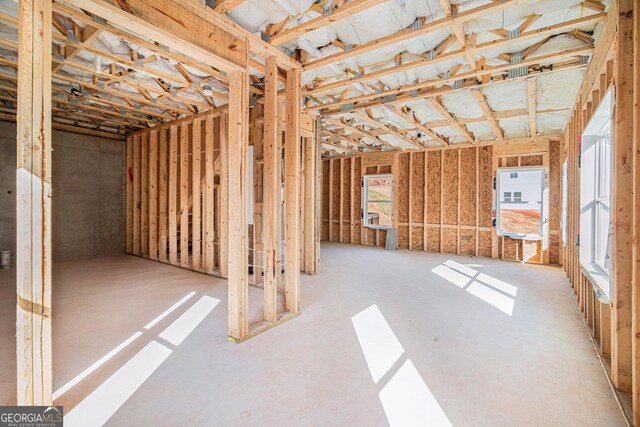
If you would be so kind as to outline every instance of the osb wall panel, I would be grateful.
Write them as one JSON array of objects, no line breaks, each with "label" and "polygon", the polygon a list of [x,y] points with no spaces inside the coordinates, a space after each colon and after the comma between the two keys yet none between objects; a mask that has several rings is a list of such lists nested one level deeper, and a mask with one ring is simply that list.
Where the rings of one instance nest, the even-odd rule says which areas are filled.
[{"label": "osb wall panel", "polygon": [[330,210],[331,220],[330,226],[331,232],[330,240],[338,243],[340,235],[339,218],[340,220],[340,200],[341,196],[340,185],[340,178],[341,172],[340,161],[336,161],[332,168],[333,192]]},{"label": "osb wall panel", "polygon": [[492,231],[479,231],[478,236],[478,255],[485,257],[492,257]]},{"label": "osb wall panel", "polygon": [[[562,176],[562,162],[561,143],[558,141],[552,141],[549,146],[549,200],[550,206],[562,206],[561,184]],[[561,215],[561,208],[559,209],[550,209],[549,214],[549,262],[552,264],[560,264],[560,243],[559,239]]]},{"label": "osb wall panel", "polygon": [[441,242],[440,235],[440,227],[427,227],[427,250],[433,252],[441,252],[440,240]]},{"label": "osb wall panel", "polygon": [[459,150],[445,150],[443,153],[443,180],[442,184],[443,198],[443,223],[454,225],[458,224],[458,160]]},{"label": "osb wall panel", "polygon": [[346,243],[350,243],[351,217],[351,197],[352,195],[351,190],[355,184],[351,182],[351,170],[352,158],[348,158],[346,159],[342,159],[342,183],[341,200],[342,198],[340,241]]},{"label": "osb wall panel", "polygon": [[439,224],[441,221],[440,215],[441,211],[440,207],[441,195],[441,165],[442,151],[431,151],[427,152],[427,224]]},{"label": "osb wall panel", "polygon": [[479,208],[478,212],[479,216],[479,225],[483,227],[492,227],[493,193],[493,182],[492,159],[492,146],[484,146],[479,148],[479,160],[478,164],[479,170]]},{"label": "osb wall panel", "polygon": [[329,222],[330,216],[329,209],[330,205],[329,201],[330,175],[330,166],[328,161],[322,161],[322,198],[321,209],[322,227],[321,236],[322,240],[329,240]]},{"label": "osb wall panel", "polygon": [[353,158],[354,162],[354,202],[352,207],[354,220],[353,233],[354,238],[351,243],[358,244],[361,242],[362,227],[361,226],[362,206],[361,202],[362,198],[362,183],[361,162],[361,158]]},{"label": "osb wall panel", "polygon": [[476,230],[464,229],[460,229],[460,254],[469,255],[476,255]]},{"label": "osb wall panel", "polygon": [[[384,153],[330,160],[334,165],[333,191],[334,203],[342,202],[343,216],[348,229],[344,228],[342,232],[343,241],[372,246],[385,246],[386,231],[363,228],[360,222],[361,194],[361,178],[363,174],[393,173],[395,182],[395,194],[394,220],[398,231],[398,247],[419,250],[491,257],[493,252],[493,198],[494,156],[502,152],[500,147],[484,146],[414,152]],[[496,242],[498,257],[508,260],[520,261],[524,258],[531,262],[545,262],[539,241],[524,242],[516,239],[498,237]],[[551,212],[549,260],[556,263],[559,259],[558,238],[554,227],[559,228],[559,210],[560,163],[550,165],[550,194]],[[510,167],[543,165],[550,157],[542,153],[513,155],[513,147],[509,146],[510,153],[494,159],[498,167]],[[340,206],[331,211],[323,206],[323,217],[332,212],[340,212]],[[324,160],[323,171],[328,171],[329,160]],[[327,191],[328,180],[323,180],[323,190]],[[336,171],[342,171],[342,185]],[[560,150],[560,146],[556,142],[552,150]],[[353,200],[350,186],[353,181]],[[557,156],[557,152],[551,151],[551,156]],[[323,237],[328,234],[323,228]],[[336,225],[333,238],[336,239]]]},{"label": "osb wall panel", "polygon": [[[460,224],[465,225],[476,225],[476,152],[476,148],[460,149],[460,165],[462,166],[460,172],[460,181],[459,186],[460,190],[460,194],[459,198],[460,202]],[[475,253],[475,242],[474,244],[474,255]]]}]

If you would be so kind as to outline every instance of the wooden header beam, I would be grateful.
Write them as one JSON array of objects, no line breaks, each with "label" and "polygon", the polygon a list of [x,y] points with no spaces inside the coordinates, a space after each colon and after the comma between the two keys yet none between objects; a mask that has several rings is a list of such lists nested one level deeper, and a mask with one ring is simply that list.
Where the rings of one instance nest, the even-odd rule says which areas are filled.
[{"label": "wooden header beam", "polygon": [[320,15],[306,22],[281,32],[271,37],[270,44],[276,46],[293,40],[305,34],[316,30],[329,24],[341,21],[363,11],[383,3],[388,0],[354,0],[340,7],[336,7],[332,4],[328,6],[332,8],[332,13],[325,16],[320,8]]},{"label": "wooden header beam", "polygon": [[[227,73],[246,70],[248,55],[247,40],[239,38],[223,29],[219,23],[207,18],[206,13],[198,14],[186,7],[183,1],[179,3],[169,0],[126,0],[133,13],[120,9],[116,0],[65,0],[66,2],[107,20],[137,35],[148,38]],[[201,8],[208,9],[203,4]]]}]

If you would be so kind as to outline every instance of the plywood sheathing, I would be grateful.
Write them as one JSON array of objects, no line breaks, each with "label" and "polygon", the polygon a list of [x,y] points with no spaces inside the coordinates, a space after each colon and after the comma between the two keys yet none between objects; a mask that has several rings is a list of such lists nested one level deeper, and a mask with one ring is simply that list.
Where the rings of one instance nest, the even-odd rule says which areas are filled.
[{"label": "plywood sheathing", "polygon": [[[398,248],[492,257],[494,245],[499,258],[505,259],[541,263],[559,263],[557,255],[546,258],[542,243],[535,241],[524,241],[508,238],[500,238],[493,242],[492,212],[493,194],[493,165],[532,165],[547,166],[549,147],[559,148],[561,144],[557,139],[544,139],[544,143],[537,142],[530,147],[526,144],[508,144],[501,148],[489,145],[470,147],[452,147],[415,152],[370,154],[323,160],[324,171],[341,170],[345,173],[351,173],[350,162],[361,160],[365,174],[393,173],[395,181],[395,220],[398,231]],[[352,238],[353,227],[360,228],[360,224],[352,224],[349,219],[334,217],[335,228],[342,227],[342,240],[337,233],[331,241],[358,244],[384,246],[385,230],[363,229],[364,234],[361,240]],[[340,200],[351,202],[351,189],[345,185],[335,184],[340,178],[339,173],[334,172],[334,181],[326,177],[323,181],[323,205],[325,210],[338,209]],[[556,160],[556,167],[549,170],[555,175],[550,181],[551,200],[559,195],[560,168]],[[549,226],[551,235],[558,236],[557,222],[559,203],[551,206],[556,223]],[[549,252],[555,254],[559,253],[558,240],[551,238]],[[329,224],[326,215],[323,219],[324,239],[329,237],[327,231]],[[358,218],[361,213],[361,202],[354,202]],[[361,178],[358,174],[358,186]]]}]

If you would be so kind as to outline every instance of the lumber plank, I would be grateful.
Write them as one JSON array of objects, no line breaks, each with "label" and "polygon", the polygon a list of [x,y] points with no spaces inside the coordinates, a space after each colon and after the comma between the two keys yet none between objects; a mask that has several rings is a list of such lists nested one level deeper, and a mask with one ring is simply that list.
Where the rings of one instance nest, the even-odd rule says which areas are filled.
[{"label": "lumber plank", "polygon": [[148,237],[148,226],[149,189],[149,169],[148,165],[149,145],[149,133],[141,134],[140,167],[140,189],[141,193],[140,200],[140,255],[147,257],[148,255],[149,244]]},{"label": "lumber plank", "polygon": [[140,187],[141,183],[140,177],[141,135],[136,135],[134,138],[134,150],[133,159],[134,163],[133,170],[133,205],[134,209],[133,214],[133,252],[136,256],[141,254],[141,247],[140,240],[141,234],[140,230],[141,224],[141,191]]},{"label": "lumber plank", "polygon": [[52,150],[51,127],[51,3],[31,0],[19,0],[18,7],[20,24],[18,32],[19,52],[18,95],[16,137],[17,148],[16,181],[16,255],[16,331],[17,405],[51,405],[53,389],[52,348],[52,290],[51,271],[52,255],[51,220],[52,216],[51,203],[51,154]]},{"label": "lumber plank", "polygon": [[178,193],[178,126],[172,125],[170,128],[169,151],[169,163],[168,192],[169,220],[169,262],[175,265],[178,261],[177,255],[178,251],[177,240],[177,231],[178,227],[176,213],[177,213]]},{"label": "lumber plank", "polygon": [[169,156],[167,137],[167,129],[159,129],[159,164],[158,217],[158,259],[161,261],[167,261],[167,233],[168,229],[167,214],[167,191],[169,183],[167,170],[168,166]]},{"label": "lumber plank", "polygon": [[248,248],[247,235],[248,173],[247,166],[249,102],[248,97],[248,76],[246,72],[234,72],[229,74],[228,154],[228,250],[229,254],[228,281],[228,336],[237,340],[244,339],[248,334]]},{"label": "lumber plank", "polygon": [[203,247],[204,267],[205,272],[210,273],[213,271],[215,263],[215,253],[214,238],[215,234],[214,225],[214,213],[215,209],[214,190],[214,117],[208,116],[205,120],[205,179],[205,189],[203,197],[204,207],[203,206],[204,224],[204,243]]},{"label": "lumber plank", "polygon": [[300,230],[300,162],[301,150],[300,127],[301,71],[296,69],[292,69],[287,72],[285,99],[286,111],[286,124],[284,150],[285,160],[285,176],[284,180],[285,200],[285,310],[292,313],[299,313],[300,291],[300,242],[299,238]]},{"label": "lumber plank", "polygon": [[192,254],[192,269],[201,269],[201,247],[202,243],[201,230],[201,190],[202,186],[201,179],[201,160],[202,121],[197,119],[193,121],[192,130],[192,170],[191,183],[192,189],[191,193],[192,205],[192,230],[191,234]]},{"label": "lumber plank", "polygon": [[126,140],[126,169],[125,173],[126,187],[126,204],[125,208],[126,234],[126,253],[132,254],[133,250],[133,184],[133,136],[128,136]]},{"label": "lumber plank", "polygon": [[179,246],[180,258],[180,266],[187,268],[190,266],[189,257],[189,209],[188,205],[189,191],[189,143],[190,139],[189,130],[189,124],[183,121],[180,126],[179,139],[180,143],[179,158],[180,156],[179,179],[179,187],[180,221],[180,242]]},{"label": "lumber plank", "polygon": [[278,133],[277,61],[273,56],[265,61],[265,87],[263,135],[264,165],[264,179],[263,183],[264,193],[264,239],[263,243],[264,259],[264,321],[276,322],[277,315],[277,296],[278,280],[280,269],[280,215],[281,175],[280,171],[281,155]]},{"label": "lumber plank", "polygon": [[148,149],[149,159],[148,174],[149,201],[148,214],[148,249],[149,257],[154,260],[158,259],[158,227],[157,218],[158,195],[157,190],[158,172],[157,168],[158,162],[158,132],[152,129],[149,133],[149,145]]}]

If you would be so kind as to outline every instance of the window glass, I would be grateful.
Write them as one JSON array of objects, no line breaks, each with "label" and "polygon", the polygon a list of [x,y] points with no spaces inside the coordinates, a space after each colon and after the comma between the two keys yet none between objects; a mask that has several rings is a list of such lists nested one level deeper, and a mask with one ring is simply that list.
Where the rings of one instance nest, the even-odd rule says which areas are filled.
[{"label": "window glass", "polygon": [[503,199],[498,201],[498,233],[502,235],[537,237],[542,237],[542,220],[543,182],[544,170],[540,168],[533,168],[529,169],[521,169],[516,172],[509,170],[499,170],[497,175],[498,189],[504,195]]},{"label": "window glass", "polygon": [[596,146],[595,203],[595,241],[594,262],[605,271],[609,270],[609,265],[607,254],[608,250],[610,225],[610,203],[611,181],[611,135],[610,122],[607,122],[603,129],[597,134],[595,142]]},{"label": "window glass", "polygon": [[365,221],[365,226],[376,228],[389,228],[392,226],[393,214],[393,176],[389,174],[385,175],[370,175],[363,177],[363,184],[364,188],[363,197],[363,214]]}]

